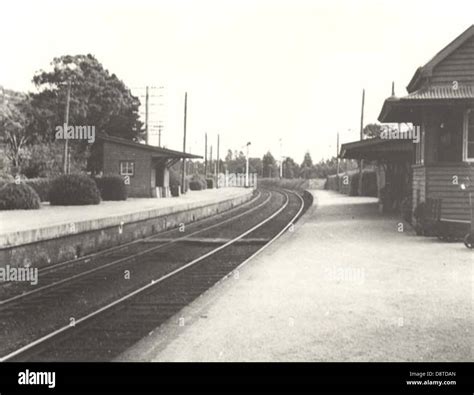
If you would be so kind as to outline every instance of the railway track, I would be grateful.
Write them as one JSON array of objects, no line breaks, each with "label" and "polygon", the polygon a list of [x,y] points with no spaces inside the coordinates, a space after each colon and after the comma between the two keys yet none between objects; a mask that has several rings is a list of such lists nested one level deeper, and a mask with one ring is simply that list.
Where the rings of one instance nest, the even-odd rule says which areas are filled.
[{"label": "railway track", "polygon": [[[180,235],[178,230],[168,231],[98,256],[92,267],[78,269],[73,265],[58,266],[63,271],[59,274],[52,270],[45,273],[56,274],[50,282],[35,290],[2,299],[0,307],[2,318],[2,337],[7,334],[12,325],[23,324],[26,334],[16,336],[16,342],[7,337],[9,347],[2,350],[0,361],[101,361],[110,360],[147,335],[220,280],[234,271],[282,234],[301,214],[304,208],[304,200],[296,193],[288,191],[262,191],[260,195],[245,207],[241,206],[207,223],[198,224],[185,235]],[[73,275],[65,269],[73,267]]]}]

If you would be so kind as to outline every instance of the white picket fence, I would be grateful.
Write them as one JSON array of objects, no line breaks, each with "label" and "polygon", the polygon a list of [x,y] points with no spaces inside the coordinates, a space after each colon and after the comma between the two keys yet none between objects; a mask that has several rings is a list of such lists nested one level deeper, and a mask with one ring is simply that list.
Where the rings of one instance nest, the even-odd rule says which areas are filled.
[{"label": "white picket fence", "polygon": [[248,184],[247,186],[246,181],[246,173],[231,173],[225,172],[227,173],[219,173],[217,183],[219,188],[228,187],[244,187],[249,186],[247,187],[257,188],[257,173],[249,173]]}]

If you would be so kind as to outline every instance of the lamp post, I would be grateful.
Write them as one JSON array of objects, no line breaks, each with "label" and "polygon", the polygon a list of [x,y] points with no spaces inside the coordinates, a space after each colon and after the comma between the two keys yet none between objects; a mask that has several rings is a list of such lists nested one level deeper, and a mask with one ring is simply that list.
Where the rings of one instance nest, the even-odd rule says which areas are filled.
[{"label": "lamp post", "polygon": [[246,170],[245,183],[245,187],[248,187],[249,185],[249,147],[251,144],[251,142],[248,142],[246,145]]}]

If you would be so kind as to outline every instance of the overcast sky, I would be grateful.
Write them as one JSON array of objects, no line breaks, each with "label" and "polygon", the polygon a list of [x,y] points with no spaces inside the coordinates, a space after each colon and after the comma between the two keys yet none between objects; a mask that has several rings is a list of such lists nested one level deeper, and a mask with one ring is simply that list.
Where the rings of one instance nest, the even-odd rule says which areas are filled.
[{"label": "overcast sky", "polygon": [[164,121],[163,143],[169,148],[182,149],[183,110],[184,92],[188,92],[188,150],[202,155],[204,150],[204,131],[214,143],[218,132],[221,136],[221,153],[229,148],[240,149],[248,140],[252,143],[251,156],[260,156],[268,150],[280,156],[279,139],[282,139],[283,155],[292,156],[300,163],[307,149],[315,160],[332,156],[336,150],[336,132],[341,132],[341,143],[358,139],[362,88],[366,89],[365,123],[375,122],[384,100],[391,93],[391,82],[395,81],[397,95],[406,94],[405,88],[417,67],[425,63],[448,43],[474,23],[474,0],[441,2],[413,0],[375,1],[220,0],[168,1],[87,1],[24,1],[2,1],[0,30],[2,45],[0,65],[0,85],[14,90],[29,91],[33,89],[31,79],[36,71],[46,68],[54,56],[93,53],[109,72],[113,72],[138,94],[143,94],[143,86],[164,86],[164,90],[153,90],[154,95],[162,92],[164,96],[152,100],[164,102],[164,106],[153,106],[152,122]]}]

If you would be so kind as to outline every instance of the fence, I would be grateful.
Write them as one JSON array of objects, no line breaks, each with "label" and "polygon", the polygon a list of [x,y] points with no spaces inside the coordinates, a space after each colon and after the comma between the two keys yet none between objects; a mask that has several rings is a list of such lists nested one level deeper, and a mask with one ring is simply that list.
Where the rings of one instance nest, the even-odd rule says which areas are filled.
[{"label": "fence", "polygon": [[[227,173],[219,173],[218,178],[217,184],[219,188],[228,187],[246,187],[246,175],[243,173],[231,173],[225,172]],[[257,188],[257,173],[250,173],[248,179],[248,187]]]}]

